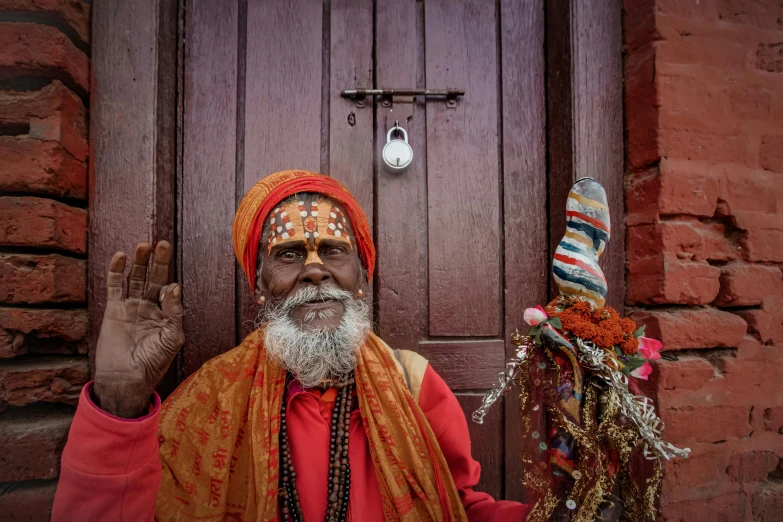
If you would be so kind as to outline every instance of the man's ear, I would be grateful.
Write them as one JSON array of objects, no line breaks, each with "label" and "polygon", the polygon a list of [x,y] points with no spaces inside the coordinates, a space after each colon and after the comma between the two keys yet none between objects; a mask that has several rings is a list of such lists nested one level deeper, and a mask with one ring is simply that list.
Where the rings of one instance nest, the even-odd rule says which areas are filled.
[{"label": "man's ear", "polygon": [[366,272],[363,268],[361,271],[360,287],[359,285],[358,296],[359,298],[363,298],[367,297],[370,285],[368,281]]},{"label": "man's ear", "polygon": [[[254,298],[256,302],[260,305],[264,305],[267,300],[268,293],[267,291],[266,284],[262,276],[262,271],[259,266],[257,273],[254,291]],[[261,253],[259,253],[259,260],[261,257]]]},{"label": "man's ear", "polygon": [[260,286],[258,282],[257,283],[254,292],[254,297],[256,301],[259,305],[261,305],[265,304],[266,300],[266,292],[260,288]]}]

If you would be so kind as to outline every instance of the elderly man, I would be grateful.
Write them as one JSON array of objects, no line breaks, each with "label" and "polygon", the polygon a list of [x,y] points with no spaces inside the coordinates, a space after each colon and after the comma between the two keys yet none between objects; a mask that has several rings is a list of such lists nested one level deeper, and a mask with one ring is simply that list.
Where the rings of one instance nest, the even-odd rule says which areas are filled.
[{"label": "elderly man", "polygon": [[159,242],[147,274],[152,246],[140,243],[127,279],[127,296],[123,292],[125,255],[119,251],[111,261],[108,279],[108,301],[97,347],[95,381],[84,388],[62,460],[62,469],[52,520],[234,520],[238,521],[525,520],[528,505],[499,501],[471,489],[479,479],[479,464],[471,458],[467,424],[456,398],[426,360],[412,352],[394,351],[371,332],[369,307],[365,300],[376,257],[366,218],[349,191],[331,178],[308,172],[286,170],[263,179],[246,194],[235,217],[233,232],[235,252],[261,307],[258,328],[236,348],[206,363],[162,404],[153,390],[184,342],[180,286],[166,283],[171,246]]}]

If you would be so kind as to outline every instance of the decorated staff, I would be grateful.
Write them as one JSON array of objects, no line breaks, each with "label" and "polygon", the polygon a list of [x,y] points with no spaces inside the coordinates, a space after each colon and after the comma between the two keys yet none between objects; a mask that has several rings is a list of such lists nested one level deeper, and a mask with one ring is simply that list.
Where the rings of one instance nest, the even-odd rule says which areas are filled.
[{"label": "decorated staff", "polygon": [[515,334],[511,342],[517,347],[515,357],[509,362],[497,385],[484,399],[482,406],[472,416],[480,424],[489,407],[514,385],[519,388],[522,429],[519,436],[523,442],[522,460],[525,466],[524,486],[533,506],[528,520],[533,521],[616,521],[622,516],[633,522],[655,520],[655,504],[662,478],[661,458],[687,457],[690,450],[677,448],[660,439],[663,426],[647,397],[635,395],[629,387],[629,376],[646,380],[651,370],[648,360],[660,359],[661,342],[642,336],[645,330],[604,304],[608,285],[597,262],[610,238],[610,217],[604,188],[590,177],[576,181],[569,194],[566,206],[567,227],[554,255],[553,277],[561,294],[545,306],[526,309],[523,318],[532,327],[528,335]]}]

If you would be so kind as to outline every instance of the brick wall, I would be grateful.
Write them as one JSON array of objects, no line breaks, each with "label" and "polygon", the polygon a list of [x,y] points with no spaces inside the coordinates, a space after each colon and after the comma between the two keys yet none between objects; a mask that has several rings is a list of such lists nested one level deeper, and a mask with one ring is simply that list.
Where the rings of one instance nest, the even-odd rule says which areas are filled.
[{"label": "brick wall", "polygon": [[783,521],[783,324],[783,77],[783,4],[778,0],[624,0],[625,68],[627,255],[627,304],[634,317],[648,325],[648,333],[661,339],[672,360],[660,360],[650,384],[656,393],[668,440],[692,448],[692,458],[668,464],[661,502],[664,521]]},{"label": "brick wall", "polygon": [[87,108],[89,85],[89,4],[81,0],[0,0],[0,193],[0,519],[16,521],[48,521],[59,469],[59,457],[65,442],[80,388],[89,378],[86,336],[87,325],[86,298],[87,163],[88,159]]}]

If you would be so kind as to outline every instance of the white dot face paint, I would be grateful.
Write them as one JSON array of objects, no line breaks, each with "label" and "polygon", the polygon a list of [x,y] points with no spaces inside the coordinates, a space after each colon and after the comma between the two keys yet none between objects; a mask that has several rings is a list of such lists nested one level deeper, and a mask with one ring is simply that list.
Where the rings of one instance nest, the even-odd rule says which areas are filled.
[{"label": "white dot face paint", "polygon": [[[331,203],[327,201],[318,202],[304,201],[299,201],[277,208],[269,220],[275,219],[275,225],[270,232],[269,249],[275,244],[282,248],[282,243],[293,241],[304,243],[307,253],[305,264],[316,262],[323,263],[319,255],[318,248],[320,241],[326,238],[346,243],[353,248],[347,227],[347,218],[338,207],[332,207]],[[290,220],[287,216],[293,216]]]}]

